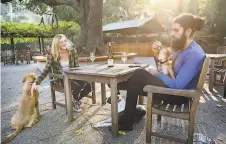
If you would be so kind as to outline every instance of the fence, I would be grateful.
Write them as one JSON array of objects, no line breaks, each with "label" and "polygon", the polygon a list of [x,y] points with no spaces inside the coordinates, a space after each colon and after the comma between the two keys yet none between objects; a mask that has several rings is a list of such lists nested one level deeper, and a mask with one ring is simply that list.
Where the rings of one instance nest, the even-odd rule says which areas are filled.
[{"label": "fence", "polygon": [[[152,45],[151,43],[124,43],[122,44],[112,44],[112,51],[115,52],[128,52],[137,53],[137,56],[143,56],[147,57],[149,56],[153,56]],[[105,47],[108,51],[108,45],[105,45]]]}]

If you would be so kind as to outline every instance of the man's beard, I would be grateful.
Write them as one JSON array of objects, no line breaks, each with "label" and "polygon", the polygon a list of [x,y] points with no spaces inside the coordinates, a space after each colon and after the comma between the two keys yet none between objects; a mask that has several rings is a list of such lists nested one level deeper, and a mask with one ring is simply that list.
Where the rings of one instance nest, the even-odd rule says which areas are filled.
[{"label": "man's beard", "polygon": [[186,37],[184,33],[183,33],[180,39],[175,39],[171,41],[171,48],[176,52],[180,51],[180,50],[184,49],[184,48],[186,41]]}]

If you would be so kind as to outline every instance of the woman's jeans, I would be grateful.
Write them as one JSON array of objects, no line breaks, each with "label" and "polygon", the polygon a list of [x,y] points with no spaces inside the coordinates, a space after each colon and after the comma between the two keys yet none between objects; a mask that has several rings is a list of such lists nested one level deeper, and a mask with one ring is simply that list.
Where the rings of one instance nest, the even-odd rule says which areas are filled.
[{"label": "woman's jeans", "polygon": [[89,94],[92,90],[91,85],[91,83],[85,81],[77,80],[72,80],[71,83],[72,95],[74,100],[78,101]]}]

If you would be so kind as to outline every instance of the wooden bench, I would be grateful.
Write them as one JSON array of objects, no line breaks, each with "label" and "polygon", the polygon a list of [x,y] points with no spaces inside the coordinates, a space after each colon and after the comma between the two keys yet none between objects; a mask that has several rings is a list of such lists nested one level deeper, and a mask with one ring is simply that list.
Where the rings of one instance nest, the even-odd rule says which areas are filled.
[{"label": "wooden bench", "polygon": [[[194,127],[196,114],[197,107],[199,103],[200,96],[202,93],[203,86],[204,84],[208,69],[210,57],[206,57],[204,62],[196,90],[173,89],[148,85],[144,87],[144,91],[149,93],[148,94],[147,109],[146,130],[146,141],[147,143],[151,143],[151,136],[155,136],[179,142],[184,143],[192,144],[193,142]],[[161,122],[161,116],[165,116],[175,118],[181,119],[190,121],[189,122],[188,129],[188,136],[187,140],[165,135],[160,134],[162,133],[152,132],[152,114],[156,114],[157,116],[157,120]],[[152,101],[153,92],[154,93],[166,94],[178,96],[183,96],[189,98],[188,102],[184,104],[180,105],[171,105],[162,101]]]}]

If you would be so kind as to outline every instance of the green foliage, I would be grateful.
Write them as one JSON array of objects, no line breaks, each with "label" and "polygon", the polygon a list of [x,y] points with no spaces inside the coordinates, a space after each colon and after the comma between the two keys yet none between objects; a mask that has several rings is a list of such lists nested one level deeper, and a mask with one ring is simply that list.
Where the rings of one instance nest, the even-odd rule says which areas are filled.
[{"label": "green foliage", "polygon": [[60,20],[67,21],[73,21],[77,23],[78,23],[78,15],[76,11],[71,7],[66,5],[59,5],[61,6],[57,6],[53,8],[53,13],[57,15],[58,16]]},{"label": "green foliage", "polygon": [[34,13],[42,15],[42,14],[47,13],[52,10],[50,8],[48,5],[47,5],[43,3],[38,0],[28,0],[28,2],[27,2],[24,0],[24,4],[28,10],[33,11]]},{"label": "green foliage", "polygon": [[139,18],[139,17],[143,12],[144,14],[144,7],[148,5],[149,3],[149,1],[147,0],[108,0],[104,3],[103,8],[103,23],[105,24],[115,22],[121,20],[130,20]]},{"label": "green foliage", "polygon": [[218,39],[219,38],[222,42],[223,40],[223,38],[226,37],[226,10],[225,5],[226,7],[226,1],[224,0],[218,0],[217,7],[217,11],[214,19],[216,23],[214,24],[216,24],[215,33]]},{"label": "green foliage", "polygon": [[226,37],[226,26],[225,28],[226,22],[226,10],[225,6],[226,4],[226,0],[198,0],[199,8],[199,13],[200,15],[205,17],[207,21],[208,27],[208,34],[209,34],[221,43],[222,41],[223,43],[223,38]]},{"label": "green foliage", "polygon": [[[51,37],[58,33],[62,33],[66,35],[77,35],[80,30],[80,29],[79,25],[73,22],[60,21],[59,24],[59,28],[55,31],[53,31],[51,26],[47,25],[48,26],[40,25],[38,27],[38,25],[27,23],[22,24],[12,23],[5,23],[1,24],[1,37],[2,35],[1,43],[4,44],[8,44],[10,43],[10,39],[8,38],[3,38],[11,35],[18,38],[15,38],[15,43],[24,42],[28,42],[35,41],[38,39],[34,37],[38,37],[39,36]],[[27,38],[29,37],[33,37],[33,38]]]}]

